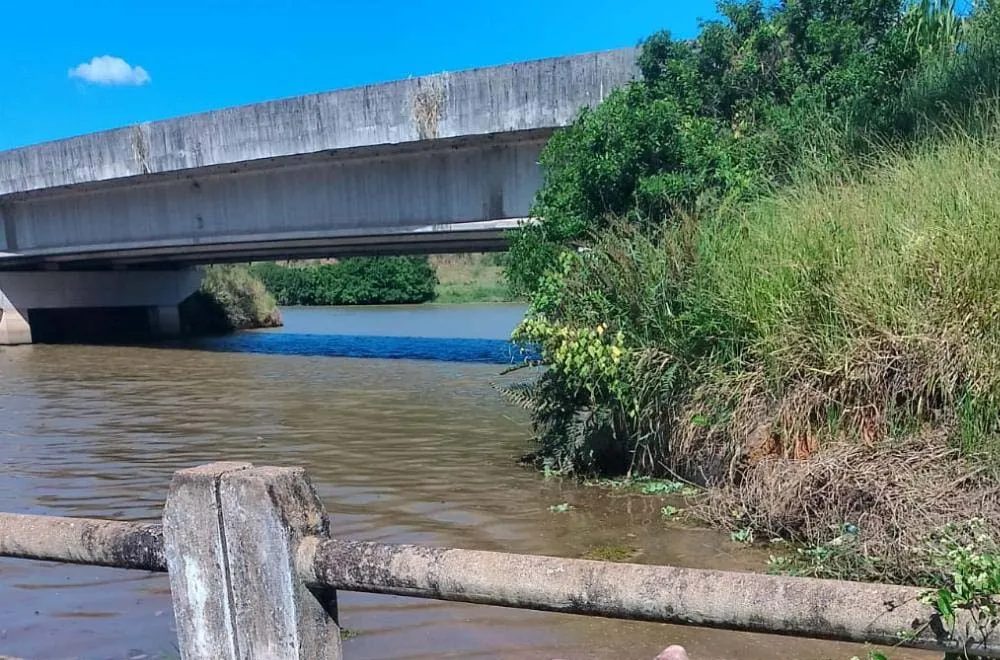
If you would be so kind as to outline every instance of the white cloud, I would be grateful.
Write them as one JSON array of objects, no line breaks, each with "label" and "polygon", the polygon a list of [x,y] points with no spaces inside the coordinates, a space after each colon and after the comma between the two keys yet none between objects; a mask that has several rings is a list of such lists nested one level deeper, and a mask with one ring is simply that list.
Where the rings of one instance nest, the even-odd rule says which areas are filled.
[{"label": "white cloud", "polygon": [[89,83],[105,85],[125,85],[140,86],[152,81],[147,71],[140,66],[132,66],[124,60],[118,57],[106,55],[95,57],[88,63],[82,63],[69,70],[69,77],[78,78]]}]

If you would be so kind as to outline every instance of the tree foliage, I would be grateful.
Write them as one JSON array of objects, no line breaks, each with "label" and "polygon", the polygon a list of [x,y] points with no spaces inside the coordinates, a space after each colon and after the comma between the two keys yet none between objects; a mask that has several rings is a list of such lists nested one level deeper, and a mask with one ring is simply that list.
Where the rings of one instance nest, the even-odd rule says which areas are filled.
[{"label": "tree foliage", "polygon": [[421,303],[434,299],[437,279],[433,268],[426,257],[373,257],[348,259],[332,264],[318,264],[299,266],[283,266],[271,263],[255,264],[253,271],[282,305],[351,305]]},{"label": "tree foliage", "polygon": [[[837,306],[856,296],[839,289],[888,267],[879,247],[866,245],[890,221],[906,236],[908,214],[927,213],[936,217],[919,219],[931,236],[943,230],[929,227],[947,215],[930,196],[894,190],[867,207],[877,221],[870,226],[811,190],[818,185],[844,187],[855,176],[875,179],[887,154],[901,160],[955,131],[969,135],[997,131],[996,99],[1000,89],[1000,12],[984,2],[967,15],[946,0],[787,0],[771,7],[753,0],[720,4],[721,20],[704,23],[697,39],[680,42],[661,32],[643,42],[638,62],[643,78],[617,91],[553,136],[541,156],[544,178],[532,213],[542,221],[514,232],[505,271],[513,289],[531,300],[528,318],[514,338],[539,347],[547,370],[535,383],[514,393],[532,411],[541,457],[564,469],[603,471],[633,468],[654,471],[676,459],[678,438],[697,436],[689,424],[716,429],[751,384],[760,396],[779,402],[800,374],[833,373],[854,338],[886,324],[888,304],[861,291],[857,309],[847,312]],[[878,283],[892,299],[919,300],[908,288],[924,276],[918,272]],[[774,203],[788,207],[798,193],[819,201],[801,215],[802,228]],[[717,387],[711,406],[680,425],[678,405],[697,410],[706,387]],[[850,406],[876,410],[883,392],[866,384]],[[968,263],[974,255],[943,248],[929,263]],[[841,280],[847,254],[870,260],[852,279]],[[806,428],[827,414],[811,410],[790,422]],[[971,317],[956,306],[939,316],[945,325]],[[778,276],[768,279],[756,269],[773,255]],[[921,192],[937,189],[936,200],[950,199],[947,188],[934,188],[924,181]],[[901,322],[884,336],[906,335],[913,330]],[[764,255],[742,249],[756,236]],[[949,164],[949,176],[972,166]],[[702,455],[699,471],[714,459]]]},{"label": "tree foliage", "polygon": [[881,140],[894,139],[915,121],[912,110],[900,101],[928,57],[956,52],[966,22],[946,0],[923,0],[915,5],[901,0],[787,0],[771,7],[751,0],[719,4],[720,19],[704,23],[696,39],[682,42],[662,31],[643,42],[638,59],[642,79],[617,90],[596,108],[584,110],[570,127],[554,135],[541,156],[544,180],[532,212],[542,223],[513,232],[507,276],[517,294],[530,294],[561,248],[581,242],[616,218],[640,224],[658,223],[682,211],[713,209],[726,200],[744,200],[788,182],[807,162],[812,166],[837,168],[846,154],[859,155]]}]

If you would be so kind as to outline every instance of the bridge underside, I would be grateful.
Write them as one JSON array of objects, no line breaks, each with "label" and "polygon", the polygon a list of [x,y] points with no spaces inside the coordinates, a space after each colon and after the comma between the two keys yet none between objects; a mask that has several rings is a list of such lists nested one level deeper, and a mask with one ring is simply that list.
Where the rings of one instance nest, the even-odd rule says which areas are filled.
[{"label": "bridge underside", "polygon": [[393,255],[440,254],[501,251],[507,248],[507,232],[523,223],[521,219],[502,220],[415,228],[370,235],[332,235],[274,240],[253,240],[191,245],[182,244],[140,248],[99,250],[76,253],[36,255],[0,253],[0,271],[173,269],[209,264],[318,258]]},{"label": "bridge underside", "polygon": [[309,154],[178,173],[134,177],[109,183],[5,196],[0,209],[0,270],[172,268],[211,263],[317,257],[487,251],[503,249],[505,232],[526,218],[541,176],[537,163],[548,130]]},{"label": "bridge underside", "polygon": [[160,337],[181,331],[177,306],[197,285],[197,264],[365,255],[487,251],[503,249],[505,233],[530,216],[530,204],[543,179],[538,157],[552,133],[638,75],[634,49],[620,49],[404,80],[293,98],[131,126],[0,153],[0,344],[27,343],[48,335],[41,330],[97,327],[110,319],[122,327],[141,326]]}]

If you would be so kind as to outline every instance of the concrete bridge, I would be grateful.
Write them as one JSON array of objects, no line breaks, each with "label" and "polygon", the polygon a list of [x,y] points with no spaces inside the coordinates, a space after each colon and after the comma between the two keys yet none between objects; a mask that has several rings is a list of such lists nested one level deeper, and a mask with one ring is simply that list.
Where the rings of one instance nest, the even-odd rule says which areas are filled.
[{"label": "concrete bridge", "polygon": [[148,307],[154,331],[168,336],[179,330],[176,307],[199,282],[187,269],[197,264],[326,256],[476,251],[502,248],[504,232],[527,217],[531,201],[540,184],[539,153],[550,133],[637,75],[632,48],[424,77],[240,107],[98,133],[0,153],[0,344],[31,342],[30,313],[39,309]]}]

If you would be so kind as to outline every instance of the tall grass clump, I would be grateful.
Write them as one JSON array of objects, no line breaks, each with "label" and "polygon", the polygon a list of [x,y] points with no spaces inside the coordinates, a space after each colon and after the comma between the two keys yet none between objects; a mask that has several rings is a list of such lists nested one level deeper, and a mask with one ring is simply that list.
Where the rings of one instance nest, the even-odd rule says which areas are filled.
[{"label": "tall grass clump", "polygon": [[251,273],[246,265],[217,265],[206,267],[200,288],[180,305],[181,320],[187,334],[197,335],[214,334],[223,334],[237,330],[281,326],[281,316],[274,298],[267,290],[261,280]]},{"label": "tall grass clump", "polygon": [[941,145],[899,160],[887,154],[885,162],[853,182],[818,182],[793,189],[738,214],[722,214],[702,227],[700,278],[691,291],[693,300],[743,333],[745,362],[753,365],[761,385],[792,408],[778,423],[786,451],[797,433],[814,432],[807,427],[835,419],[835,436],[848,432],[869,441],[912,429],[914,423],[938,422],[945,411],[952,416],[963,450],[1000,455],[994,424],[1000,393],[1000,210],[1000,126],[994,118],[991,133],[978,137],[957,133]]},{"label": "tall grass clump", "polygon": [[941,126],[961,125],[970,131],[978,130],[982,117],[976,110],[983,100],[995,97],[1000,89],[1000,14],[993,2],[979,2],[971,15],[964,14],[958,18],[954,17],[955,4],[945,2],[929,2],[925,1],[911,7],[910,15],[916,17],[925,5],[931,5],[929,17],[922,19],[925,23],[944,24],[928,31],[924,40],[917,42],[922,53],[921,64],[904,87],[889,132],[904,143],[935,136]]},{"label": "tall grass clump", "polygon": [[505,272],[514,290],[530,299],[530,311],[514,338],[541,351],[536,376],[505,393],[531,411],[538,442],[533,457],[539,464],[568,473],[673,474],[711,488],[706,515],[720,523],[820,547],[846,525],[859,531],[847,556],[850,576],[914,579],[928,566],[917,550],[944,524],[968,516],[1000,524],[996,490],[1000,451],[1000,304],[997,295],[1000,275],[1000,11],[986,0],[966,11],[948,0],[889,0],[762,3],[750,0],[720,3],[721,20],[705,23],[694,41],[675,41],[663,32],[643,42],[638,62],[643,76],[553,136],[541,157],[544,179],[533,212],[541,221],[514,234]]},{"label": "tall grass clump", "polygon": [[[739,401],[727,430],[733,458],[740,466],[740,478],[727,481],[715,497],[716,511],[737,512],[727,523],[755,528],[759,533],[791,537],[818,548],[838,535],[838,524],[858,525],[857,553],[837,555],[853,576],[920,580],[930,569],[921,551],[946,524],[977,518],[1000,524],[997,469],[1000,464],[1000,165],[1000,126],[995,115],[979,124],[992,127],[977,137],[956,131],[941,144],[902,159],[891,157],[858,181],[802,186],[736,217],[706,227],[704,277],[692,294],[746,332],[739,391],[722,385],[730,400]],[[720,381],[704,385],[718,393]]]},{"label": "tall grass clump", "polygon": [[864,562],[851,554],[852,576],[917,580],[927,568],[918,549],[947,521],[976,517],[1000,524],[997,469],[1000,464],[1000,141],[1000,121],[994,116],[991,130],[975,137],[957,130],[940,144],[903,157],[891,153],[852,180],[815,180],[740,208],[723,209],[699,222],[689,218],[646,233],[619,223],[596,238],[588,250],[568,254],[546,278],[520,333],[540,344],[548,369],[537,379],[509,393],[532,408],[539,438],[537,459],[555,470],[674,474],[716,489],[703,513],[716,522],[818,546],[830,540],[839,524],[858,525]]}]

